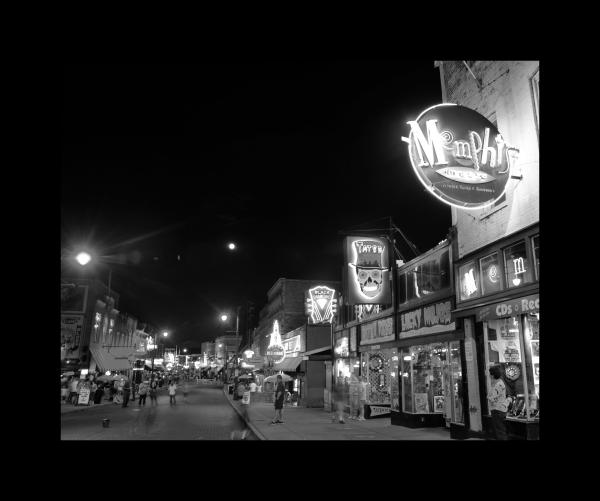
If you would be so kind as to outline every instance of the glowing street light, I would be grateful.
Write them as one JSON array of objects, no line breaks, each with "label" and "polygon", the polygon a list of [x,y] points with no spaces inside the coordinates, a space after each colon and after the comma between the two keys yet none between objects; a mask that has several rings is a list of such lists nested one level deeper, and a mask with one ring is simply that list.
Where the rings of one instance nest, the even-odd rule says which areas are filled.
[{"label": "glowing street light", "polygon": [[235,243],[231,242],[228,245],[228,249],[231,250],[235,250],[236,248],[236,247]]},{"label": "glowing street light", "polygon": [[80,252],[76,257],[77,262],[82,266],[84,266],[90,262],[92,258],[91,257],[89,253],[85,252]]},{"label": "glowing street light", "polygon": [[228,316],[226,314],[222,314],[220,318],[222,322],[226,322],[228,320]]},{"label": "glowing street light", "polygon": [[187,348],[184,348],[183,351],[185,353],[187,353]]},{"label": "glowing street light", "polygon": [[168,332],[166,331],[165,331],[161,334],[163,334],[163,337],[167,337],[168,336]]}]

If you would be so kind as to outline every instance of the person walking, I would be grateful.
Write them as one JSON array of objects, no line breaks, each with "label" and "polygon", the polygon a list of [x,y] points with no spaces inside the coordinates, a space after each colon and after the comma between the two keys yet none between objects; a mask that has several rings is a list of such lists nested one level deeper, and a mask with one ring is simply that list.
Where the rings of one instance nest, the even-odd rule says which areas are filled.
[{"label": "person walking", "polygon": [[245,390],[245,384],[241,381],[239,381],[237,387],[237,399],[241,399]]},{"label": "person walking", "polygon": [[138,406],[146,403],[147,392],[148,390],[148,385],[146,381],[142,381],[139,386],[138,391]]},{"label": "person walking", "polygon": [[253,381],[252,380],[249,386],[250,388],[250,392],[252,393],[256,392],[257,388],[257,384]]},{"label": "person walking", "polygon": [[71,404],[76,405],[77,401],[77,391],[78,381],[74,376],[70,381],[69,385],[69,389],[70,391],[68,400]]},{"label": "person walking", "polygon": [[171,381],[168,386],[168,390],[170,399],[170,405],[175,405],[176,403],[176,394],[177,386],[175,382]]},{"label": "person walking", "polygon": [[275,397],[274,402],[275,414],[274,418],[271,423],[272,424],[283,423],[282,414],[285,392],[285,388],[283,383],[283,379],[281,375],[277,375],[276,380]]},{"label": "person walking", "polygon": [[[339,377],[334,387],[334,393],[335,413],[337,414],[337,419],[340,424],[345,424],[344,415],[344,408],[346,397],[346,390],[345,385],[341,377]],[[336,416],[334,415],[331,422],[335,422]]]},{"label": "person walking", "polygon": [[368,398],[368,385],[366,376],[362,376],[359,385],[359,415],[358,420],[363,421],[365,420],[364,413]]},{"label": "person walking", "polygon": [[122,406],[123,408],[127,407],[130,396],[131,389],[131,385],[128,379],[123,383],[122,389],[123,393],[123,401]]},{"label": "person walking", "polygon": [[498,365],[494,365],[489,368],[489,374],[493,377],[491,390],[488,399],[491,414],[494,433],[496,440],[508,440],[505,420],[508,408],[508,402],[506,395],[506,387],[502,377],[502,368]]},{"label": "person walking", "polygon": [[158,384],[157,382],[154,378],[150,383],[149,388],[149,393],[151,402],[151,406],[153,404],[157,405],[157,394]]},{"label": "person walking", "polygon": [[187,402],[187,397],[189,389],[188,383],[187,380],[184,380],[183,387],[182,387],[184,399],[184,402]]}]

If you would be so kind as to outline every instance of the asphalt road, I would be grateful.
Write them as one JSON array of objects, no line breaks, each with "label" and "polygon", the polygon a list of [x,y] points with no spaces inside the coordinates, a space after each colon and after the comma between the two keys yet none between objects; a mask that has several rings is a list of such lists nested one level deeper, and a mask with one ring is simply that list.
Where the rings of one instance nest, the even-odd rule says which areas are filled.
[{"label": "asphalt road", "polygon": [[[163,389],[158,396],[158,405],[152,406],[148,396],[145,406],[138,406],[137,401],[130,401],[127,408],[114,404],[101,406],[61,415],[61,440],[231,440],[231,431],[241,431],[244,426],[239,416],[227,401],[220,386],[212,386],[190,383],[190,391],[185,401],[179,388],[175,405],[170,405],[168,396]],[[109,428],[102,428],[102,421],[105,417],[111,419]],[[246,440],[258,440],[250,432]]]}]

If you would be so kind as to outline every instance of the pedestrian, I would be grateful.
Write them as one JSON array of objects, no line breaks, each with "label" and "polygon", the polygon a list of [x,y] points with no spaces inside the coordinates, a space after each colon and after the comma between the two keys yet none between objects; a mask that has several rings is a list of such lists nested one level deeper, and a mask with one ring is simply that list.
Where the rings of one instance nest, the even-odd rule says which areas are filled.
[{"label": "pedestrian", "polygon": [[123,402],[122,406],[123,408],[127,407],[130,396],[131,389],[131,385],[128,379],[127,378],[122,385],[123,398]]},{"label": "pedestrian", "polygon": [[252,380],[249,386],[250,386],[250,392],[252,393],[256,392],[257,388],[257,384],[253,381]]},{"label": "pedestrian", "polygon": [[276,380],[276,385],[274,398],[274,402],[275,414],[271,424],[283,423],[282,412],[285,394],[285,388],[283,383],[283,379],[281,375],[277,375]]},{"label": "pedestrian", "polygon": [[184,402],[187,402],[188,388],[189,390],[187,380],[184,380],[183,387],[182,387],[184,399]]},{"label": "pedestrian", "polygon": [[366,376],[361,376],[359,387],[359,415],[358,420],[363,421],[365,420],[364,414],[366,405],[368,400],[369,387]]},{"label": "pedestrian", "polygon": [[246,384],[244,390],[242,398],[241,406],[242,416],[247,424],[249,420],[249,414],[248,412],[251,399],[251,392],[250,388],[248,384]]},{"label": "pedestrian", "polygon": [[346,397],[345,385],[341,377],[339,377],[334,387],[333,395],[334,399],[334,411],[335,413],[332,418],[332,422],[336,422],[336,416],[337,414],[337,419],[340,424],[345,423],[344,418],[344,408]]},{"label": "pedestrian", "polygon": [[241,381],[240,381],[237,386],[237,399],[241,399],[245,390],[245,386],[243,382]]},{"label": "pedestrian", "polygon": [[157,394],[158,384],[157,382],[154,378],[150,383],[149,392],[151,401],[151,405],[153,404],[157,405]]},{"label": "pedestrian", "polygon": [[76,405],[77,401],[77,392],[78,380],[74,377],[70,379],[69,388],[70,391],[68,400],[71,404]]},{"label": "pedestrian", "polygon": [[98,386],[95,381],[92,381],[91,384],[90,393],[88,403],[88,405],[93,402],[95,403],[95,394],[98,388]]},{"label": "pedestrian", "polygon": [[174,381],[170,382],[169,381],[168,389],[170,400],[170,404],[176,404],[176,393],[177,387],[176,383]]},{"label": "pedestrian", "polygon": [[358,379],[355,375],[351,375],[350,380],[349,389],[350,411],[350,419],[355,420],[358,418],[359,396],[359,383]]},{"label": "pedestrian", "polygon": [[94,396],[94,404],[96,405],[101,403],[103,394],[104,394],[104,390],[103,383],[99,382],[95,393]]},{"label": "pedestrian", "polygon": [[506,397],[506,387],[502,377],[502,370],[500,365],[494,365],[489,368],[489,374],[493,377],[492,386],[488,398],[491,414],[494,433],[496,440],[507,440],[506,424],[505,421],[509,402]]},{"label": "pedestrian", "polygon": [[138,406],[146,403],[147,392],[148,390],[148,385],[146,381],[142,381],[139,386],[138,391]]}]

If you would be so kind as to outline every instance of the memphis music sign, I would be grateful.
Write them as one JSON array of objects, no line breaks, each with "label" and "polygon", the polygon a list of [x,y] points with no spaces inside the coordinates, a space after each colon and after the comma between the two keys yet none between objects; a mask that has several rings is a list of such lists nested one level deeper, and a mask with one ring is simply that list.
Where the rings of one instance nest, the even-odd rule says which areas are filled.
[{"label": "memphis music sign", "polygon": [[495,203],[505,193],[511,169],[516,161],[519,150],[507,144],[498,130],[490,121],[472,109],[458,105],[447,103],[434,106],[422,112],[415,120],[407,122],[411,129],[409,137],[401,139],[408,143],[410,162],[418,178],[431,193],[446,204],[463,209],[480,209]]},{"label": "memphis music sign", "polygon": [[316,324],[331,323],[337,311],[337,307],[336,290],[324,286],[317,286],[305,292],[305,312],[309,319],[309,323]]}]

